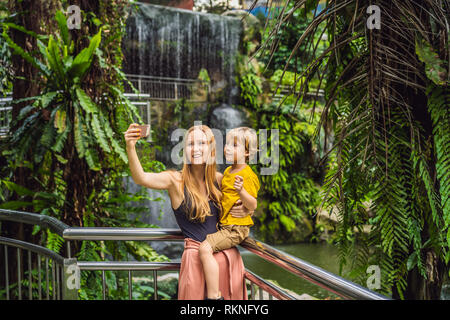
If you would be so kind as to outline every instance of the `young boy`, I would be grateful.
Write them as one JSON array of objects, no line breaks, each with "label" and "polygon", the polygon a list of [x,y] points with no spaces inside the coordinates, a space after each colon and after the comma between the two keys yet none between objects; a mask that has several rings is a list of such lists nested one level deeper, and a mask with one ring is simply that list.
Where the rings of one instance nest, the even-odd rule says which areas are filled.
[{"label": "young boy", "polygon": [[219,224],[219,231],[213,234],[209,234],[200,246],[199,251],[200,259],[202,263],[204,272],[207,289],[207,299],[223,299],[219,291],[219,267],[212,253],[220,251],[236,246],[241,243],[249,234],[249,229],[254,224],[250,215],[240,218],[233,217],[229,212],[236,201],[240,199],[245,207],[251,211],[255,210],[257,206],[257,194],[260,188],[260,183],[258,177],[247,163],[256,153],[257,139],[256,132],[248,127],[239,127],[228,132],[224,149],[225,157],[227,161],[233,163],[224,172],[222,183],[222,204],[223,210]]}]

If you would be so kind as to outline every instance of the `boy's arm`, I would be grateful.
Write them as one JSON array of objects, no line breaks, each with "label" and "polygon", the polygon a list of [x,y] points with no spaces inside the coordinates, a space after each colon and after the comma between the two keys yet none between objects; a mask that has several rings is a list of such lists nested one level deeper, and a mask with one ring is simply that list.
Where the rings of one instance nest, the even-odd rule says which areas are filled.
[{"label": "boy's arm", "polygon": [[247,192],[243,186],[243,178],[240,176],[236,176],[234,186],[240,197],[244,206],[250,211],[251,211],[255,210],[257,206],[257,202],[256,198],[251,195]]},{"label": "boy's arm", "polygon": [[257,200],[252,196],[243,188],[242,188],[240,192],[237,193],[239,194],[244,206],[250,211],[252,211],[256,209],[257,205]]}]

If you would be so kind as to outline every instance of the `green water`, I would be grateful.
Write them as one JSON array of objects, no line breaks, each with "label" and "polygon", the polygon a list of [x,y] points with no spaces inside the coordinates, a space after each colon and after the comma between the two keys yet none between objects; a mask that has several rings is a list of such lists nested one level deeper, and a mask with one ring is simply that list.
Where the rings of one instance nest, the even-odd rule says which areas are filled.
[{"label": "green water", "polygon": [[[266,261],[254,254],[242,249],[241,254],[246,268],[247,268],[263,278],[276,281],[282,287],[301,295],[301,294],[306,293],[314,297],[321,299],[330,298],[334,300],[337,296],[318,286],[296,276],[272,263]],[[311,244],[310,242],[290,245],[282,245],[272,246],[277,249],[299,258],[316,266],[352,281],[353,280],[344,276],[350,270],[344,266],[343,275],[339,275],[339,261],[336,247],[327,243]],[[450,280],[447,273],[444,276],[444,281],[441,294],[441,300],[450,300]]]},{"label": "green water", "polygon": [[[276,281],[282,287],[290,290],[300,295],[306,293],[314,297],[321,299],[329,298],[334,299],[338,296],[320,287],[294,275],[291,273],[265,260],[244,249],[241,253],[246,268],[247,268],[263,278]],[[273,247],[312,264],[332,273],[339,275],[339,264],[336,246],[325,243],[314,244],[308,243],[302,243],[291,245],[277,245]],[[344,272],[346,271],[344,267]]]}]

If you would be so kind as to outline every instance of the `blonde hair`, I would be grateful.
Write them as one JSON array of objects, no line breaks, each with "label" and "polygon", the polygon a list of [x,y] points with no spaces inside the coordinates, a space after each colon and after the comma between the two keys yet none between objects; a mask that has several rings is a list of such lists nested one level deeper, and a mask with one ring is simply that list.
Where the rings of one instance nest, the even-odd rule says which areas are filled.
[{"label": "blonde hair", "polygon": [[227,134],[227,137],[234,140],[234,142],[238,142],[245,146],[245,152],[249,153],[249,155],[245,157],[245,162],[249,162],[249,159],[253,158],[258,150],[257,145],[257,135],[255,130],[251,128],[247,127],[239,127],[230,130]]},{"label": "blonde hair", "polygon": [[[221,205],[222,193],[216,184],[216,144],[214,135],[211,129],[205,125],[195,125],[188,129],[184,137],[183,144],[183,167],[181,171],[181,192],[185,197],[185,205],[188,210],[187,215],[190,220],[197,220],[203,223],[205,220],[206,216],[211,216],[209,203],[209,199],[213,200],[215,206],[219,209],[219,214],[222,215],[222,207]],[[206,134],[208,146],[208,154],[205,166],[205,183],[208,196],[207,199],[201,194],[200,190],[193,177],[191,169],[192,164],[188,163],[186,149],[188,135],[195,129],[203,131],[202,132]],[[184,192],[184,187],[186,187],[186,195]]]}]

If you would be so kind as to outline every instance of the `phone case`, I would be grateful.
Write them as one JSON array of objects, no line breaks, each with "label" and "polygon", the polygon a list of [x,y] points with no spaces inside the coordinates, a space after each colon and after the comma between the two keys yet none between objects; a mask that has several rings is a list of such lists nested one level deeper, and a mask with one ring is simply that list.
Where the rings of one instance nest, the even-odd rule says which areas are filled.
[{"label": "phone case", "polygon": [[150,133],[150,125],[139,125],[139,129],[141,130],[140,133],[140,137],[147,137]]}]

